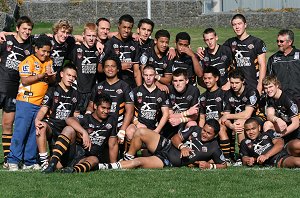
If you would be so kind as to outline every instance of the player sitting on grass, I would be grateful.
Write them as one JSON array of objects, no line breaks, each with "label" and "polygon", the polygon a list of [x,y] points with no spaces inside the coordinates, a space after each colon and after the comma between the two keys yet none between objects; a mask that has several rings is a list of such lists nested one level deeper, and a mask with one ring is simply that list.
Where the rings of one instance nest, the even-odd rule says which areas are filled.
[{"label": "player sitting on grass", "polygon": [[281,137],[281,135],[273,130],[268,130],[267,132],[261,133],[261,128],[257,120],[253,118],[249,118],[244,124],[245,136],[246,137],[241,143],[241,147],[240,151],[242,158],[243,165],[249,166],[253,166],[259,164],[265,166],[271,166],[291,168],[298,167],[300,166],[300,157],[296,157],[292,156],[284,146],[284,141]]},{"label": "player sitting on grass", "polygon": [[[203,128],[196,126],[192,126],[180,132],[173,136],[172,140],[167,139],[153,131],[145,128],[141,128],[137,130],[133,138],[128,152],[125,153],[124,160],[116,163],[104,164],[99,164],[99,169],[127,169],[140,167],[143,168],[162,168],[166,166],[171,166],[178,167],[196,164],[201,169],[219,169],[227,167],[223,154],[219,147],[216,137],[220,128],[218,121],[212,119],[207,121]],[[137,151],[141,148],[144,143],[149,151],[149,152],[153,153],[153,156],[147,157],[143,157],[133,158]]]}]

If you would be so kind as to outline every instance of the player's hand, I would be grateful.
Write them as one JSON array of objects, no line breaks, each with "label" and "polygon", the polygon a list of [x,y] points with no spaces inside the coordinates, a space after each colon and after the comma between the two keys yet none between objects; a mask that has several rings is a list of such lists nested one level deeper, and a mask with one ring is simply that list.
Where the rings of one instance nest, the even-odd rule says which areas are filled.
[{"label": "player's hand", "polygon": [[190,57],[191,57],[195,55],[191,48],[189,47],[183,46],[179,49],[181,53],[184,53]]},{"label": "player's hand", "polygon": [[220,119],[221,120],[219,120],[221,124],[225,125],[225,122],[228,120],[225,113]]},{"label": "player's hand", "polygon": [[198,47],[197,50],[196,54],[199,56],[200,60],[203,60],[204,58],[204,52],[205,48],[201,47]]},{"label": "player's hand", "polygon": [[269,159],[269,156],[265,154],[266,155],[261,155],[257,158],[257,162],[260,164],[262,164],[267,160]]},{"label": "player's hand", "polygon": [[121,66],[122,64],[122,70],[126,70],[132,72],[134,71],[131,70],[134,64],[138,64],[138,62],[122,62]]},{"label": "player's hand", "polygon": [[242,123],[238,122],[234,122],[233,125],[234,125],[234,129],[236,133],[243,133],[244,131],[244,125]]},{"label": "player's hand", "polygon": [[181,122],[180,118],[176,118],[172,117],[174,118],[169,118],[169,122],[173,127],[179,125]]},{"label": "player's hand", "polygon": [[159,90],[160,89],[162,91],[167,93],[168,95],[169,91],[169,89],[166,85],[159,83],[161,82],[156,81],[156,83],[155,83]]},{"label": "player's hand", "polygon": [[186,146],[185,146],[181,148],[181,154],[180,158],[182,158],[190,156],[190,153],[194,151],[193,150]]},{"label": "player's hand", "polygon": [[198,164],[198,165],[201,170],[208,169],[210,168],[210,163],[209,163],[205,161],[197,161],[194,163]]},{"label": "player's hand", "polygon": [[287,125],[285,121],[284,121],[280,118],[278,118],[276,122],[276,123],[278,126],[281,133],[285,132],[285,131],[287,127]]},{"label": "player's hand", "polygon": [[246,165],[249,166],[253,166],[255,163],[255,159],[252,157],[247,157],[245,161]]},{"label": "player's hand", "polygon": [[86,132],[85,131],[82,135],[82,137],[84,149],[86,149],[90,151],[91,147],[91,141],[88,133]]},{"label": "player's hand", "polygon": [[168,60],[172,60],[176,55],[176,52],[174,48],[172,47],[170,47],[167,53],[168,57]]},{"label": "player's hand", "polygon": [[257,88],[258,91],[260,96],[261,96],[263,88],[263,87],[262,83],[258,83]]},{"label": "player's hand", "polygon": [[132,39],[135,41],[139,41],[140,39],[140,38],[139,34],[135,33],[132,33]]},{"label": "player's hand", "polygon": [[96,47],[100,55],[101,53],[102,55],[102,53],[104,49],[104,44],[98,41],[96,43]]},{"label": "player's hand", "polygon": [[43,122],[39,120],[35,120],[36,134],[38,137],[40,134],[40,132],[41,128],[45,127],[45,126],[44,122]]},{"label": "player's hand", "polygon": [[194,115],[198,114],[199,110],[199,103],[197,103],[189,109],[188,110],[187,114],[188,112],[188,115]]},{"label": "player's hand", "polygon": [[119,144],[123,144],[124,142],[125,137],[126,133],[125,130],[119,130],[118,134],[117,132],[118,142]]},{"label": "player's hand", "polygon": [[0,32],[0,44],[4,43],[6,40],[5,34],[2,30],[2,32]]}]

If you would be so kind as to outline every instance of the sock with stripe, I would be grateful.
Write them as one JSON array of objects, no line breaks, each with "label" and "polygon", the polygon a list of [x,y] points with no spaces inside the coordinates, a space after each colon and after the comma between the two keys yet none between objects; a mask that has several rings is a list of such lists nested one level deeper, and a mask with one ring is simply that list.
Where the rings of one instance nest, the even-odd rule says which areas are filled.
[{"label": "sock with stripe", "polygon": [[80,163],[75,165],[73,169],[73,172],[78,172],[76,173],[84,172],[88,172],[90,171],[92,167],[90,163],[87,161],[86,162]]},{"label": "sock with stripe", "polygon": [[225,158],[230,159],[230,140],[228,139],[226,140],[220,140],[220,147],[223,152]]},{"label": "sock with stripe", "polygon": [[10,148],[12,136],[11,134],[2,134],[2,143],[3,147],[4,159],[5,164],[7,161],[7,157],[10,151]]},{"label": "sock with stripe", "polygon": [[55,143],[53,150],[53,154],[49,163],[50,164],[54,163],[55,166],[60,160],[62,155],[67,151],[68,147],[70,144],[70,139],[66,136],[62,134],[60,135],[59,135],[56,142]]}]

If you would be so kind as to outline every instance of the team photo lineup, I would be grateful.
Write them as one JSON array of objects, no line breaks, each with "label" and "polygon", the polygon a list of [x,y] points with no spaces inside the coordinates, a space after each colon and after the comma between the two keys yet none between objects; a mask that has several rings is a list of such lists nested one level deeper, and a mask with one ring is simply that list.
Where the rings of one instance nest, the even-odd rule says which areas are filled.
[{"label": "team photo lineup", "polygon": [[[267,48],[263,40],[247,33],[247,22],[244,14],[235,14],[230,21],[235,36],[226,40],[223,44],[219,44],[217,32],[212,28],[208,28],[198,34],[206,45],[194,51],[190,48],[191,38],[188,32],[180,32],[175,35],[175,47],[170,47],[170,32],[164,28],[153,32],[155,25],[151,19],[144,18],[136,22],[132,15],[126,14],[119,17],[116,33],[111,30],[111,22],[106,18],[100,18],[96,21],[84,24],[82,35],[72,34],[73,26],[68,20],[62,19],[54,23],[51,32],[44,34],[31,34],[35,23],[27,16],[17,17],[14,33],[4,29],[0,34],[0,109],[2,109],[2,122],[3,169],[10,171],[35,170],[46,174],[55,172],[72,173],[118,169],[178,167],[185,166],[202,169],[224,169],[230,166],[293,168],[300,167],[300,145],[299,116],[298,107],[300,103],[300,51],[294,45],[294,32],[289,29],[278,30],[277,40],[278,51],[266,59]],[[137,32],[133,29],[137,22]]]}]

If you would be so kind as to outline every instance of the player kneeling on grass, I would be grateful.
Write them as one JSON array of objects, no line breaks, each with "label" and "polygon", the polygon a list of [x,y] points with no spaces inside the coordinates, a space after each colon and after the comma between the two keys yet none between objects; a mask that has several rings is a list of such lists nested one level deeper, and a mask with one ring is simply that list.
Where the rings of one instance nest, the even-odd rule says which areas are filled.
[{"label": "player kneeling on grass", "polygon": [[261,133],[261,128],[257,120],[253,118],[249,118],[244,124],[245,136],[246,137],[241,143],[241,147],[240,151],[242,158],[243,165],[249,166],[253,166],[257,164],[267,166],[285,167],[289,168],[298,167],[300,166],[300,157],[291,156],[289,152],[284,148],[284,141],[281,137],[281,135],[273,130],[269,130]]},{"label": "player kneeling on grass", "polygon": [[[171,166],[178,167],[196,164],[201,169],[219,169],[227,167],[223,154],[218,145],[216,138],[220,128],[218,121],[214,120],[207,120],[207,121],[203,128],[196,126],[191,126],[191,127],[179,132],[173,136],[171,140],[165,138],[155,132],[145,128],[141,128],[137,130],[133,137],[129,151],[125,153],[124,160],[116,163],[106,164],[99,164],[99,169],[127,169],[140,167],[143,168],[162,168],[166,166]],[[149,157],[143,157],[133,158],[137,151],[141,148],[144,143],[147,148],[154,155]]]},{"label": "player kneeling on grass", "polygon": [[67,167],[61,170],[66,173],[79,172],[87,172],[93,169],[99,162],[99,154],[108,138],[110,162],[117,162],[118,146],[116,132],[116,128],[117,124],[115,119],[113,116],[109,116],[109,111],[111,107],[111,100],[109,96],[105,94],[101,94],[94,100],[94,105],[95,111],[91,114],[85,114],[84,117],[80,118],[71,117],[66,120],[68,126],[64,128],[62,132],[58,137],[53,150],[53,154],[49,162],[49,166],[42,172],[47,173],[52,173],[58,168]]}]

